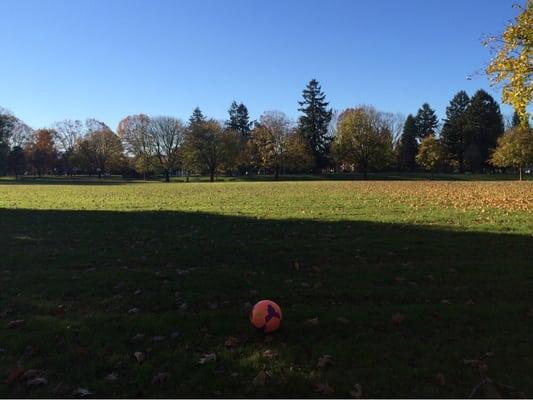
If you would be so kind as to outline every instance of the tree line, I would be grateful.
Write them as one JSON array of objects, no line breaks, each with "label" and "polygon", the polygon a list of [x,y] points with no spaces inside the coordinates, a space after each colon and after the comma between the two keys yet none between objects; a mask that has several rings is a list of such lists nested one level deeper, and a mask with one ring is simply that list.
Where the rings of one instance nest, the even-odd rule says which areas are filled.
[{"label": "tree line", "polygon": [[271,174],[276,178],[283,173],[360,172],[366,176],[370,171],[417,170],[484,173],[503,168],[522,168],[533,163],[533,134],[516,112],[512,121],[505,124],[498,103],[485,91],[479,90],[471,97],[463,90],[454,96],[446,110],[446,117],[440,122],[434,110],[425,102],[416,113],[406,116],[383,112],[366,105],[335,112],[329,105],[318,81],[313,79],[304,88],[298,110],[301,114],[296,123],[280,111],[266,111],[255,121],[251,120],[246,105],[234,101],[228,111],[228,119],[223,121],[207,118],[197,106],[187,122],[171,116],[149,116],[142,114],[128,116],[121,120],[115,131],[104,123],[95,119],[61,121],[48,128],[34,130],[6,111],[0,109],[0,174],[28,174],[40,176],[46,174],[87,174],[91,175],[118,174],[147,178],[160,175],[167,181],[174,175],[206,174],[212,182],[218,174],[234,175]]}]

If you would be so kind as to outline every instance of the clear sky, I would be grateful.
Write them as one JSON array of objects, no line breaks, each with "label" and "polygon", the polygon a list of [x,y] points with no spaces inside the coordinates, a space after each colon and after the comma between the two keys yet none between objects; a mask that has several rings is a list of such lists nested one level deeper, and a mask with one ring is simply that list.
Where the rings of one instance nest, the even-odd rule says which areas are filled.
[{"label": "clear sky", "polygon": [[[461,88],[472,94],[477,88],[485,88],[500,102],[500,91],[490,88],[482,71],[491,56],[481,44],[482,35],[500,32],[517,11],[511,7],[513,0],[197,0],[143,0],[0,0],[0,103],[36,129],[65,118],[80,119],[95,117],[115,128],[122,117],[141,112],[151,115],[172,115],[186,120],[197,104],[210,117],[225,119],[232,99],[245,103],[254,119],[266,110],[281,110],[293,118],[297,117],[297,102],[306,83],[313,77],[319,80],[333,108],[340,109],[361,104],[371,104],[384,111],[414,113],[423,102],[429,102],[442,118],[449,99]],[[512,111],[503,107],[504,114]]]}]

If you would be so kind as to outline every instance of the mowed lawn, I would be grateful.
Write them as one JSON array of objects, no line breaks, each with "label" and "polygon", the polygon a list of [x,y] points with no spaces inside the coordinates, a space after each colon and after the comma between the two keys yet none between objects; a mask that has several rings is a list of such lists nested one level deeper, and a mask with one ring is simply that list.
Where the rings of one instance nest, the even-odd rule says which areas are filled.
[{"label": "mowed lawn", "polygon": [[[261,396],[303,396],[434,397],[466,397],[488,375],[502,393],[533,393],[533,182],[329,181],[310,182],[130,183],[36,184],[0,182],[0,390],[1,396],[82,396],[85,389],[95,396]],[[247,318],[252,304],[263,298],[275,300],[283,309],[282,329],[269,337],[252,329]]]}]

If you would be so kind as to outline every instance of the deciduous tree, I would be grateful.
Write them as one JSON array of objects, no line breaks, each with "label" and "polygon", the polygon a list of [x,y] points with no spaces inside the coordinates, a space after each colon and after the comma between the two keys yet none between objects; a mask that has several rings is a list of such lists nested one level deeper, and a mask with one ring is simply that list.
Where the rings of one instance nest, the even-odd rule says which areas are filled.
[{"label": "deciduous tree", "polygon": [[497,167],[513,167],[518,169],[519,173],[519,179],[522,180],[522,169],[527,165],[533,164],[533,131],[531,128],[520,125],[509,130],[502,136],[498,140],[498,145],[491,156],[490,162]]},{"label": "deciduous tree", "polygon": [[149,124],[149,129],[150,139],[153,143],[155,156],[159,162],[159,164],[165,175],[165,182],[169,182],[171,172],[179,167],[180,155],[179,151],[184,139],[185,127],[182,121],[173,117],[163,116],[151,118]]},{"label": "deciduous tree", "polygon": [[529,122],[527,107],[531,102],[533,97],[533,1],[527,0],[525,6],[516,5],[521,12],[515,19],[514,23],[510,23],[501,35],[488,38],[484,43],[494,51],[495,55],[485,71],[493,84],[503,84],[502,102],[512,105],[518,114],[523,126],[527,126]]},{"label": "deciduous tree", "polygon": [[433,134],[428,136],[427,136],[421,141],[416,158],[417,163],[432,174],[442,165],[445,159],[445,151],[443,146],[439,140]]},{"label": "deciduous tree", "polygon": [[390,129],[380,113],[375,108],[368,106],[362,106],[357,108],[344,111],[339,118],[336,137],[334,143],[334,151],[338,160],[347,166],[355,169],[363,173],[366,180],[369,170],[385,168],[392,160],[393,155],[392,150],[392,136]]}]

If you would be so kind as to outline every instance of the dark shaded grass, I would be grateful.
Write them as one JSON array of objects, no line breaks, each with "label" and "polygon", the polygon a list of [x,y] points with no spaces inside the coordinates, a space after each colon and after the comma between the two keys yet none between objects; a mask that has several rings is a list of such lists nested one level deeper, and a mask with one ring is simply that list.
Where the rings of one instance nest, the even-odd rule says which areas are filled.
[{"label": "dark shaded grass", "polygon": [[[67,383],[71,388],[86,387],[98,396],[313,396],[313,384],[327,382],[344,398],[356,382],[361,384],[367,397],[465,397],[480,379],[476,371],[464,365],[463,358],[477,358],[490,351],[495,354],[487,360],[491,378],[533,395],[533,351],[530,344],[533,333],[533,319],[525,315],[533,303],[533,238],[529,236],[454,231],[442,228],[350,221],[272,220],[193,213],[167,212],[106,212],[6,210],[0,210],[0,239],[4,250],[0,262],[0,311],[9,311],[0,324],[0,373],[4,378],[15,365],[46,370],[49,385],[29,391],[22,382],[0,383],[0,393],[6,396],[50,396],[57,383]],[[269,297],[281,305],[285,314],[282,328],[269,343],[248,325],[246,303]],[[323,371],[316,368],[317,359],[325,353],[334,356],[335,365]],[[225,349],[224,342],[229,335],[248,338],[246,343],[235,349]],[[265,386],[253,386],[252,379],[264,368],[273,374]],[[200,354],[217,352],[216,363],[197,365]],[[158,372],[171,372],[171,378],[162,385],[150,383]],[[393,313],[404,313],[406,319],[398,328],[390,321]],[[6,330],[5,326],[11,319],[25,319],[23,327]],[[128,340],[137,333],[147,334],[145,340],[134,345]],[[146,360],[141,366],[132,355],[136,351],[146,352]],[[447,378],[444,387],[436,384],[435,375],[440,372]],[[261,355],[268,348],[279,355],[270,361]],[[111,372],[117,372],[118,381],[111,383],[102,379]],[[318,326],[308,325],[306,320],[318,317]],[[151,342],[152,336],[166,336],[162,342]],[[130,315],[127,311],[135,306],[140,312]],[[171,332],[181,333],[171,340]],[[179,309],[184,302],[189,309]]]}]

